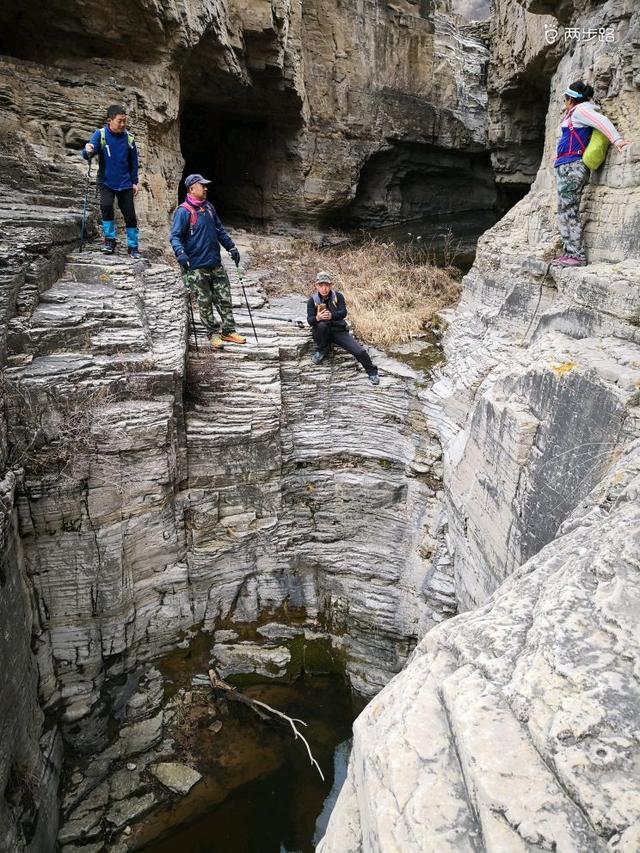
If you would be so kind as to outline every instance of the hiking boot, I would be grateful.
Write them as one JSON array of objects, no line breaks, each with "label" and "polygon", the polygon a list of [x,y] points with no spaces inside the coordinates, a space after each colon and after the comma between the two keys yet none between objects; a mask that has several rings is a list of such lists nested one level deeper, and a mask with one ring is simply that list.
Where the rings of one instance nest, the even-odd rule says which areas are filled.
[{"label": "hiking boot", "polygon": [[379,376],[377,372],[374,373],[370,373],[369,372],[368,377],[373,386],[377,386],[381,383],[380,382]]},{"label": "hiking boot", "polygon": [[565,256],[558,259],[554,262],[556,265],[569,267],[570,266],[586,266],[587,264],[585,259],[578,258],[568,255]]},{"label": "hiking boot", "polygon": [[246,338],[235,331],[230,333],[224,334],[222,336],[222,340],[226,342],[237,344],[246,344]]},{"label": "hiking boot", "polygon": [[113,254],[115,251],[116,243],[115,239],[105,238],[101,247],[100,251],[105,254]]},{"label": "hiking boot", "polygon": [[551,261],[551,264],[556,264],[560,263],[568,258],[570,256],[565,253],[560,256],[559,256]]},{"label": "hiking boot", "polygon": [[312,360],[313,364],[318,365],[327,357],[327,352],[318,350],[312,354]]},{"label": "hiking boot", "polygon": [[128,250],[128,254],[132,259],[137,260],[142,258],[142,256],[139,251],[137,247],[135,248],[130,247]]},{"label": "hiking boot", "polygon": [[224,343],[222,337],[218,334],[213,334],[210,338],[210,342],[212,350],[224,350]]}]

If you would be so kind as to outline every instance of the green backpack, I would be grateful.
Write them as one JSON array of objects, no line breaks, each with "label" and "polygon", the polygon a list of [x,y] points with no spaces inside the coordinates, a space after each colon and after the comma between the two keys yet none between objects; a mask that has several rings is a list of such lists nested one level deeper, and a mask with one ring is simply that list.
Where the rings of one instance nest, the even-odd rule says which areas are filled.
[{"label": "green backpack", "polygon": [[596,170],[604,163],[610,142],[604,134],[593,128],[589,142],[583,154],[582,160],[591,171]]}]

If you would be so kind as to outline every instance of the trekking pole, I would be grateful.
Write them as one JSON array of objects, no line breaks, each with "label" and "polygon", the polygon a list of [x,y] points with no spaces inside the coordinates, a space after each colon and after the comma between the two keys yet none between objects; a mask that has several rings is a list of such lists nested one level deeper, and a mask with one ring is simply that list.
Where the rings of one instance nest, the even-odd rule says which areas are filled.
[{"label": "trekking pole", "polygon": [[81,230],[80,251],[83,251],[85,239],[88,204],[88,197],[92,163],[93,158],[90,157],[88,166],[86,188],[84,198]]},{"label": "trekking pole", "polygon": [[238,277],[246,303],[251,324],[255,338],[257,345],[258,343],[258,339],[249,304],[248,298],[245,289],[243,281],[243,276],[237,263],[236,265]]},{"label": "trekking pole", "polygon": [[199,358],[199,350],[197,338],[197,333],[194,316],[190,290],[186,290],[187,299],[191,321],[191,328],[193,333],[195,344],[197,358]]},{"label": "trekking pole", "polygon": [[300,329],[305,329],[305,324],[302,320],[283,317],[275,315],[267,314],[268,318],[271,319],[290,323]]}]

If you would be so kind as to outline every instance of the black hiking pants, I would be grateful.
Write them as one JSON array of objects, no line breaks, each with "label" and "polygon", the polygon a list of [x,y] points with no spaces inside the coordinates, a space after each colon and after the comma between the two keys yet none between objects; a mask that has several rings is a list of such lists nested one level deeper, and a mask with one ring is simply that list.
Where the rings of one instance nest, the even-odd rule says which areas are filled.
[{"label": "black hiking pants", "polygon": [[351,353],[362,366],[368,374],[376,374],[377,370],[366,350],[360,343],[356,341],[348,331],[339,331],[332,329],[329,321],[325,322],[319,322],[316,326],[312,327],[312,334],[318,350],[323,352],[327,350],[330,345],[333,344]]},{"label": "black hiking pants", "polygon": [[132,188],[124,190],[114,191],[104,184],[100,184],[100,203],[102,220],[106,222],[110,222],[114,220],[114,199],[117,198],[119,208],[122,213],[127,228],[137,228],[137,219],[134,204],[134,196]]}]

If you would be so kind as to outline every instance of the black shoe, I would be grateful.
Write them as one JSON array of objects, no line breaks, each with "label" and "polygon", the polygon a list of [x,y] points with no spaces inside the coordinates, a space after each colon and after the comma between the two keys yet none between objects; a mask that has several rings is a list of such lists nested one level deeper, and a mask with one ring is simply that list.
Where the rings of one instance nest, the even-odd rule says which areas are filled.
[{"label": "black shoe", "polygon": [[103,244],[100,249],[101,252],[105,254],[113,254],[115,251],[116,243],[115,239],[105,238]]},{"label": "black shoe", "polygon": [[128,254],[133,260],[141,259],[142,257],[137,247],[135,248],[130,248],[132,247],[128,248]]},{"label": "black shoe", "polygon": [[324,351],[317,350],[312,356],[312,360],[313,364],[318,365],[326,358],[328,352]]},{"label": "black shoe", "polygon": [[371,383],[375,386],[379,385],[380,381],[379,376],[377,372],[374,373],[370,373],[369,372],[368,377]]}]

